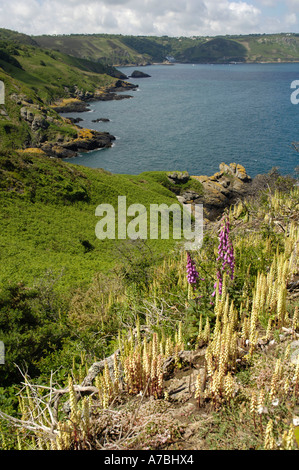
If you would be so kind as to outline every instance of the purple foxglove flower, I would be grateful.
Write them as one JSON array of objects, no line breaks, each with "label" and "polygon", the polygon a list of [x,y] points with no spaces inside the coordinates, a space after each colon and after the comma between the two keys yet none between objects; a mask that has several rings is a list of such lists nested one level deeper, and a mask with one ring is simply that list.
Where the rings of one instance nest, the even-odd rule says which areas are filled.
[{"label": "purple foxglove flower", "polygon": [[196,269],[195,264],[191,257],[189,252],[187,252],[187,266],[186,264],[187,272],[187,279],[190,285],[191,284],[196,284],[199,275]]}]

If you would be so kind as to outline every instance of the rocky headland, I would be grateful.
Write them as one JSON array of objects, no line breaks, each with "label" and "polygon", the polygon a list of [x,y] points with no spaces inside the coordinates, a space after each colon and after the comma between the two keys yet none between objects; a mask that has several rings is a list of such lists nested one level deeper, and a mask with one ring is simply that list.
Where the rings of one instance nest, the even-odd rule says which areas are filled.
[{"label": "rocky headland", "polygon": [[91,121],[96,123],[99,122],[110,122],[110,119],[106,118],[98,118],[93,120]]},{"label": "rocky headland", "polygon": [[[49,156],[60,158],[68,158],[76,156],[81,152],[111,147],[115,137],[107,132],[101,132],[82,128],[76,123],[82,120],[77,118],[64,119],[62,122],[69,126],[69,133],[64,134],[58,130],[53,133],[52,129],[61,126],[61,122],[56,112],[52,111],[52,109],[35,103],[23,96],[19,96],[15,98],[21,106],[20,111],[20,119],[26,123],[30,129],[31,137],[27,144],[27,150],[31,148],[39,150]],[[72,101],[71,105],[71,109],[77,108],[77,101]]]},{"label": "rocky headland", "polygon": [[188,189],[180,191],[176,198],[183,204],[203,204],[204,218],[208,221],[213,221],[222,213],[224,209],[243,197],[249,193],[251,188],[252,180],[242,165],[234,163],[227,164],[222,162],[219,166],[219,171],[211,176],[202,175],[200,176],[191,176],[186,172],[171,172],[167,174],[168,178],[174,185],[173,189],[175,193],[177,185],[181,185],[187,183],[190,179],[194,179],[201,183],[202,192]]},{"label": "rocky headland", "polygon": [[[133,96],[122,93],[131,90],[135,90],[139,86],[127,82],[123,80],[117,80],[113,86],[108,88],[98,89],[93,93],[89,92],[84,92],[75,87],[75,90],[71,94],[68,89],[69,97],[57,101],[50,106],[46,106],[41,103],[36,102],[24,95],[15,94],[11,97],[20,108],[20,120],[25,122],[29,128],[28,140],[26,143],[27,149],[37,149],[49,156],[60,158],[68,158],[75,157],[81,152],[111,147],[115,137],[107,132],[102,132],[82,128],[78,123],[84,119],[78,118],[63,118],[63,114],[72,112],[77,113],[85,112],[90,110],[90,103],[94,101],[103,101],[127,99]],[[71,126],[69,132],[66,133],[58,132],[62,125],[61,118],[67,126]],[[109,121],[100,117],[98,121]],[[57,131],[53,131],[56,127]]]},{"label": "rocky headland", "polygon": [[70,98],[66,99],[63,99],[52,104],[53,109],[60,114],[67,113],[75,112],[76,113],[85,112],[90,110],[90,103],[94,101],[107,101],[127,99],[132,98],[132,95],[124,94],[122,93],[138,89],[138,85],[134,84],[121,80],[117,80],[113,86],[101,89],[97,89],[94,93],[88,92],[84,92],[76,88],[74,93],[72,93]]}]

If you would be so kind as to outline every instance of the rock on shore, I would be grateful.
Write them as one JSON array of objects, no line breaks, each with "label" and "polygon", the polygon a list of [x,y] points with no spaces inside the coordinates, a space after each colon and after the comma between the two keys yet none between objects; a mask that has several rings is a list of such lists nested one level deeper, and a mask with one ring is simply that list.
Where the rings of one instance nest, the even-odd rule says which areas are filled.
[{"label": "rock on shore", "polygon": [[[62,118],[57,115],[67,112],[81,112],[89,110],[89,103],[76,98],[67,98],[51,106],[47,106],[40,103],[36,103],[24,96],[14,94],[13,98],[20,107],[19,118],[27,124],[30,133],[26,145],[27,148],[38,148],[47,155],[60,158],[69,158],[74,157],[81,152],[111,147],[116,137],[107,132],[101,132],[94,130],[85,129],[76,124],[83,120],[80,118]],[[69,128],[69,132],[60,132],[58,129],[63,127],[63,121]],[[89,93],[83,98],[88,100],[96,99],[95,96]],[[112,88],[119,90],[123,81],[116,81],[116,88]],[[112,94],[112,99],[116,93],[105,90],[105,94]],[[99,118],[98,121],[109,121],[105,118]],[[123,88],[126,89],[126,84]]]},{"label": "rock on shore", "polygon": [[56,103],[51,106],[57,112],[61,114],[74,112],[76,113],[85,112],[90,110],[90,102],[97,101],[107,101],[127,99],[132,97],[131,95],[123,94],[122,93],[132,90],[136,90],[139,86],[122,80],[117,80],[113,86],[102,89],[97,89],[94,93],[88,92],[84,92],[78,89],[76,89],[73,97]]},{"label": "rock on shore", "polygon": [[73,99],[73,100],[65,102],[62,101],[62,102],[56,105],[51,106],[56,112],[60,114],[65,113],[77,113],[86,112],[90,110],[89,104],[85,102],[78,99]]},{"label": "rock on shore", "polygon": [[79,133],[77,138],[67,142],[63,142],[52,143],[46,142],[39,147],[48,155],[53,156],[59,158],[71,158],[77,156],[78,153],[83,152],[99,149],[111,147],[115,137],[107,132],[100,132],[92,130],[86,129],[82,129]]},{"label": "rock on shore", "polygon": [[[196,179],[202,184],[203,190],[203,194],[198,194],[193,191],[187,190],[177,197],[182,204],[203,204],[204,216],[209,221],[214,220],[222,213],[225,208],[232,204],[238,199],[242,198],[248,191],[248,187],[252,182],[251,178],[247,173],[245,169],[242,165],[234,163],[226,164],[222,162],[219,166],[219,171],[211,176],[201,175],[203,176],[190,176],[190,178]],[[186,171],[183,176],[186,180]]]},{"label": "rock on shore", "polygon": [[150,75],[145,73],[141,71],[136,70],[134,71],[133,71],[130,77],[131,78],[144,78],[151,77]]}]

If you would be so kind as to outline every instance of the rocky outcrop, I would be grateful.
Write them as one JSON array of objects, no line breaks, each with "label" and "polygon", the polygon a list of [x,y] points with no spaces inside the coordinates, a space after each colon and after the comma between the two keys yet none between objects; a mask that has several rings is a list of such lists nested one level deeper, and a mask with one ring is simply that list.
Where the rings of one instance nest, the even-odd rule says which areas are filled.
[{"label": "rocky outcrop", "polygon": [[82,121],[83,121],[83,119],[78,117],[74,118],[73,117],[69,117],[68,119],[71,123],[76,124]]},{"label": "rocky outcrop", "polygon": [[113,86],[107,89],[108,92],[114,92],[116,93],[121,92],[125,92],[131,90],[136,90],[138,87],[138,85],[132,84],[128,82],[120,80],[118,80]]},{"label": "rocky outcrop", "polygon": [[78,99],[75,99],[71,101],[67,101],[66,103],[62,102],[56,105],[52,106],[55,111],[60,114],[67,113],[77,113],[86,112],[90,110],[90,105],[87,103]]},{"label": "rocky outcrop", "polygon": [[26,107],[22,107],[20,110],[20,115],[22,119],[28,122],[32,123],[33,119],[34,119],[34,115],[31,109],[29,109]]},{"label": "rocky outcrop", "polygon": [[37,131],[41,129],[42,130],[46,130],[49,126],[50,125],[49,123],[44,116],[40,115],[35,115],[31,125],[33,131]]},{"label": "rocky outcrop", "polygon": [[150,75],[140,71],[137,70],[133,71],[133,72],[130,77],[133,78],[144,78],[151,77]]},{"label": "rocky outcrop", "polygon": [[26,95],[24,94],[20,94],[14,93],[10,95],[10,99],[16,103],[18,105],[22,105],[33,104],[33,100]]},{"label": "rocky outcrop", "polygon": [[171,183],[176,184],[184,184],[188,182],[190,178],[190,176],[188,172],[187,171],[179,172],[176,171],[174,172],[167,173],[167,176]]},{"label": "rocky outcrop", "polygon": [[138,89],[138,85],[132,84],[131,83],[120,80],[118,80],[115,84],[114,86],[107,88],[104,90],[100,90],[96,91],[92,99],[92,101],[105,101],[120,100],[125,99],[132,98],[132,95],[123,94],[121,93],[126,92],[132,90],[136,90],[137,87]]},{"label": "rocky outcrop", "polygon": [[34,133],[45,130],[49,127],[51,119],[54,119],[48,116],[46,110],[37,105],[30,105],[28,106],[23,106],[20,110],[20,115],[22,119],[28,123]]},{"label": "rocky outcrop", "polygon": [[133,98],[133,96],[129,95],[121,95],[116,93],[110,92],[104,92],[100,94],[94,99],[97,101],[120,101],[120,100]]},{"label": "rocky outcrop", "polygon": [[[87,91],[83,91],[75,87],[75,91],[71,94],[71,98],[61,101],[52,105],[52,107],[56,112],[60,114],[65,113],[70,113],[74,112],[77,113],[86,112],[90,110],[90,103],[94,101],[107,101],[127,99],[132,97],[131,95],[123,94],[122,93],[130,90],[134,90],[139,86],[127,82],[122,80],[117,80],[113,86],[103,89],[99,89],[92,93]],[[65,91],[69,93],[68,89]]]},{"label": "rocky outcrop", "polygon": [[91,121],[95,123],[100,122],[110,122],[110,119],[106,118],[98,118]]},{"label": "rocky outcrop", "polygon": [[[77,153],[98,149],[111,147],[115,137],[107,132],[101,132],[82,128],[78,126],[73,125],[73,133],[67,134],[60,133],[58,129],[53,135],[53,128],[51,124],[57,125],[57,129],[64,123],[73,124],[74,119],[59,120],[59,118],[53,110],[43,107],[37,104],[21,101],[23,105],[20,109],[20,118],[27,123],[31,130],[31,139],[28,143],[28,147],[35,147],[40,149],[45,155],[61,158],[68,158],[77,156]],[[71,104],[77,103],[79,102],[75,99]]]},{"label": "rocky outcrop", "polygon": [[200,194],[195,191],[186,190],[178,196],[178,200],[183,204],[203,204],[204,216],[208,221],[215,220],[222,213],[225,208],[232,204],[237,200],[245,196],[248,191],[248,187],[251,183],[251,178],[247,173],[244,167],[241,165],[234,163],[229,164],[221,163],[219,166],[219,171],[211,176],[207,176],[203,175],[199,176],[191,176],[189,177],[195,179],[201,183],[204,192]]},{"label": "rocky outcrop", "polygon": [[[85,136],[79,134],[78,138],[65,142],[64,141],[55,143],[47,142],[41,145],[41,149],[49,156],[60,158],[71,158],[77,156],[78,153],[83,152],[104,148],[108,148],[111,147],[115,137],[107,132],[100,132],[92,130],[87,130],[87,135]],[[84,129],[81,131],[85,131]]]}]

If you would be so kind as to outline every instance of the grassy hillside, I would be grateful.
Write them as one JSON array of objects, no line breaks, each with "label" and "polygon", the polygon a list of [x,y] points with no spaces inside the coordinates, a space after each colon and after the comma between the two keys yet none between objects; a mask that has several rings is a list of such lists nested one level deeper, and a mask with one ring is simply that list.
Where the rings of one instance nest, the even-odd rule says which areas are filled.
[{"label": "grassy hillside", "polygon": [[60,52],[42,49],[32,43],[25,35],[11,34],[5,30],[0,30],[0,79],[5,85],[5,104],[0,106],[0,149],[5,150],[32,147],[40,147],[41,143],[48,142],[52,145],[58,141],[67,142],[78,137],[78,129],[55,112],[53,105],[59,100],[85,100],[92,97],[95,93],[106,89],[114,85],[123,75],[113,67],[70,56]]},{"label": "grassy hillside", "polygon": [[[150,239],[150,204],[164,204],[168,206],[178,202],[173,192],[167,187],[169,183],[165,173],[146,173],[139,175],[114,175],[104,171],[67,164],[60,160],[29,152],[12,152],[0,153],[0,202],[1,208],[0,235],[0,341],[5,341],[7,365],[2,370],[0,385],[0,403],[1,399],[1,386],[13,385],[21,378],[14,365],[26,363],[30,374],[36,377],[57,361],[49,355],[54,354],[59,362],[62,349],[68,363],[74,350],[97,354],[104,352],[126,316],[130,317],[130,307],[120,304],[121,311],[106,316],[106,294],[111,290],[108,299],[115,294],[123,299],[138,296],[151,276],[155,267],[161,265],[165,256],[175,249],[177,241],[172,238],[171,220],[170,216],[170,239]],[[148,238],[138,240],[118,239],[118,198],[125,195],[127,207],[133,204],[141,204],[147,209]],[[102,219],[94,213],[100,204],[110,204],[115,210],[116,239],[98,239],[95,232],[96,224]],[[83,329],[79,326],[76,312],[82,302],[92,302],[92,298],[97,298],[98,307],[89,312],[82,325]],[[93,345],[93,338],[101,328],[101,334]],[[127,216],[127,226],[137,215]],[[94,294],[85,294],[96,287]],[[17,343],[23,346],[19,349],[14,349]],[[55,333],[57,323],[59,328]]]},{"label": "grassy hillside", "polygon": [[[111,204],[117,209],[118,194],[127,196],[127,204],[140,203],[149,209],[149,203],[174,203],[176,199],[172,192],[154,180],[151,175],[130,176],[109,174],[101,170],[93,170],[75,165],[69,165],[58,160],[27,153],[0,156],[0,194],[2,211],[0,237],[1,268],[0,275],[2,282],[23,282],[32,284],[50,272],[59,278],[58,287],[66,289],[89,284],[96,272],[108,272],[119,259],[115,240],[100,240],[96,238],[95,229],[98,218],[94,216],[97,205],[104,203]],[[148,254],[153,253],[165,252],[174,245],[172,241],[148,241]]]},{"label": "grassy hillside", "polygon": [[299,34],[273,34],[271,35],[260,35],[256,36],[252,35],[241,37],[237,37],[236,41],[243,45],[247,50],[247,60],[251,62],[276,62],[280,61],[285,62],[299,61]]},{"label": "grassy hillside", "polygon": [[170,55],[180,62],[196,62],[200,63],[213,62],[227,62],[231,61],[260,62],[299,61],[299,36],[294,33],[268,34],[232,35],[212,37],[169,37],[112,35],[104,34],[85,34],[29,36],[8,30],[0,29],[0,41],[7,41],[32,47],[36,46],[64,54],[81,59],[80,63],[69,64],[84,68],[84,61],[90,61],[86,65],[94,71],[94,66],[90,62],[98,63],[99,70],[96,71],[114,76],[119,76],[115,69],[103,69],[104,65],[144,65],[149,63],[162,62]]},{"label": "grassy hillside", "polygon": [[73,34],[53,37],[45,35],[36,37],[36,42],[42,47],[51,49],[55,49],[70,55],[98,62],[98,61],[112,65],[125,65],[133,63],[138,63],[143,64],[147,62],[152,58],[149,52],[145,52],[145,54],[140,53],[125,42],[123,42],[122,37],[117,35],[115,36],[93,34],[88,35]]},{"label": "grassy hillside", "polygon": [[206,37],[186,37],[176,38],[165,36],[160,37],[148,36],[131,36],[98,34],[84,35],[36,36],[31,38],[43,47],[61,51],[75,56],[116,65],[126,65],[130,64],[143,65],[147,63],[162,62],[170,55],[180,62],[196,62],[200,63],[226,61],[268,62],[287,61],[299,61],[299,38],[297,34],[285,33],[268,35],[264,34],[250,35]]},{"label": "grassy hillside", "polygon": [[0,55],[0,65],[3,70],[20,82],[34,91],[38,91],[38,96],[43,102],[48,103],[60,97],[65,97],[69,95],[67,90],[72,91],[76,87],[86,92],[93,92],[97,88],[113,84],[116,80],[106,73],[111,69],[106,69],[103,65],[94,63],[86,60],[81,60],[61,53],[41,49],[34,46],[29,46],[21,44],[16,46],[4,41],[0,43],[0,50],[6,52],[7,56]]},{"label": "grassy hillside", "polygon": [[23,44],[33,46],[38,46],[37,42],[32,38],[30,36],[23,33],[20,33],[16,31],[10,30],[4,28],[0,28],[0,41],[4,40],[19,44]]},{"label": "grassy hillside", "polygon": [[232,62],[230,61],[245,62],[247,54],[247,49],[236,41],[229,39],[220,38],[216,38],[208,41],[203,44],[200,44],[186,49],[181,53],[181,57],[182,61],[187,62],[213,63]]}]

